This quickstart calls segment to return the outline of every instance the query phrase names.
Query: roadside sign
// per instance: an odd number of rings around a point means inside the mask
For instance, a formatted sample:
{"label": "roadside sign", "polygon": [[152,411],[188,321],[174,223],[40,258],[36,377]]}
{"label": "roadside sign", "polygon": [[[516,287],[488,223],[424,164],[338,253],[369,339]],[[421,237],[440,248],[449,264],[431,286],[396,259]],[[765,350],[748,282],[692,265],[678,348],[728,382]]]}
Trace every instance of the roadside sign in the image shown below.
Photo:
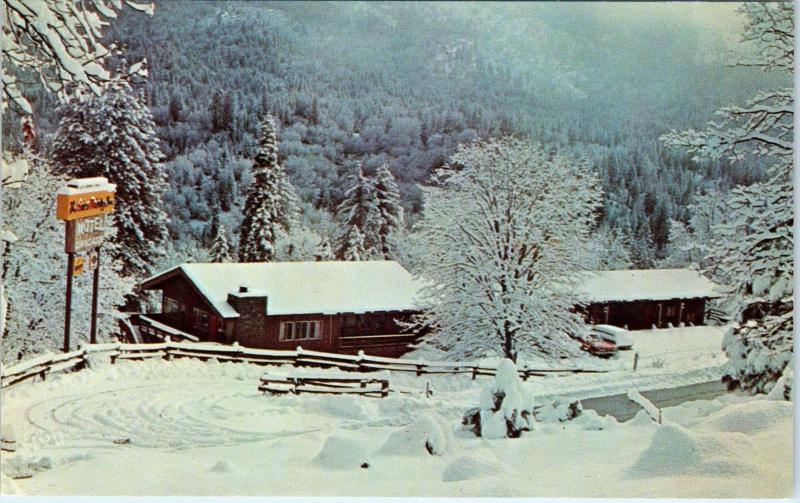
{"label": "roadside sign", "polygon": [[66,221],[66,228],[65,251],[68,253],[80,253],[95,249],[103,244],[104,233],[106,224],[105,215],[101,215],[96,216]]}
{"label": "roadside sign", "polygon": [[58,219],[69,221],[111,213],[116,203],[116,185],[108,183],[107,179],[103,177],[72,180],[68,182],[67,186],[60,189],[57,194],[57,202],[56,215]]}
{"label": "roadside sign", "polygon": [[96,249],[89,252],[88,259],[88,270],[93,271],[98,268],[99,261],[99,257]]}
{"label": "roadside sign", "polygon": [[[110,183],[104,176],[69,180],[66,186],[56,192],[56,217],[65,221],[65,250],[67,254],[67,265],[63,352],[69,352],[70,346],[73,277],[89,270],[93,271],[91,318],[89,339],[91,344],[96,342],[99,284],[99,254],[103,241],[106,224],[105,215],[114,211],[116,200],[116,185]],[[86,258],[75,254],[89,252]]]}
{"label": "roadside sign", "polygon": [[77,276],[83,273],[85,269],[85,262],[84,257],[78,256],[74,258],[73,272],[73,276]]}

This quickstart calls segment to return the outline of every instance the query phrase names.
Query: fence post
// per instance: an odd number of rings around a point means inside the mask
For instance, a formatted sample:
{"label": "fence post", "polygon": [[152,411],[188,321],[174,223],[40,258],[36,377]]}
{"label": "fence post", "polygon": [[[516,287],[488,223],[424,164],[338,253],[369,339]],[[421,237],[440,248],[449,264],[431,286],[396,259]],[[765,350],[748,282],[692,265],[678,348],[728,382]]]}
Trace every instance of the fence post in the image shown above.
{"label": "fence post", "polygon": [[81,352],[80,361],[77,365],[76,363],[75,369],[79,371],[85,368],[86,364],[87,344],[84,343],[80,344],[79,349]]}
{"label": "fence post", "polygon": [[299,359],[301,357],[302,353],[302,348],[303,347],[299,346],[296,349],[296,354],[294,362],[294,367],[298,367],[300,366]]}
{"label": "fence post", "polygon": [[639,353],[637,352],[636,351],[634,355],[633,370],[635,372],[637,370],[639,357]]}
{"label": "fence post", "polygon": [[472,380],[476,380],[477,374],[477,366],[473,367],[472,368]]}
{"label": "fence post", "polygon": [[116,360],[119,355],[120,351],[121,343],[118,342],[115,349],[112,349],[110,357],[110,361],[112,365],[116,363]]}
{"label": "fence post", "polygon": [[365,354],[363,350],[359,350],[357,354],[358,360],[357,359],[358,367],[358,372],[365,372],[366,370],[363,365],[363,360],[365,356]]}

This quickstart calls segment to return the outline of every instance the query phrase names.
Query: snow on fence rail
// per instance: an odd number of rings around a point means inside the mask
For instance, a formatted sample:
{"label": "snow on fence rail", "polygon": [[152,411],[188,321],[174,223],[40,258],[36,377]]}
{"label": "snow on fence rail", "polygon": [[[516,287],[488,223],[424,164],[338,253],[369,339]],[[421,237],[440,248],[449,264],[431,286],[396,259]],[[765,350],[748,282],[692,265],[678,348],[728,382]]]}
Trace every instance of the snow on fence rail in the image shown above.
{"label": "snow on fence rail", "polygon": [[293,371],[286,375],[278,375],[267,372],[260,377],[261,383],[258,389],[264,393],[279,394],[295,394],[304,393],[327,394],[356,394],[366,396],[386,397],[389,392],[389,372],[371,372],[367,373],[347,372],[329,373]]}
{"label": "snow on fence rail", "polygon": [[5,387],[39,376],[41,380],[45,380],[48,374],[75,368],[82,368],[85,364],[85,360],[86,350],[83,348],[76,351],[60,354],[48,354],[36,357],[9,367],[3,367],[0,379],[0,387]]}
{"label": "snow on fence rail", "polygon": [[195,342],[199,341],[198,337],[173,328],[144,315],[138,315],[138,327],[142,335],[157,339],[164,340],[168,337],[172,340],[180,341],[185,340],[191,342]]}
{"label": "snow on fence rail", "polygon": [[[167,337],[164,342],[139,344],[118,343],[87,344],[77,351],[61,354],[46,354],[2,369],[0,376],[0,387],[4,388],[37,376],[44,380],[47,374],[73,369],[78,370],[86,366],[86,358],[95,355],[106,355],[114,364],[119,360],[139,360],[161,358],[169,361],[178,358],[195,358],[205,360],[231,361],[271,366],[290,365],[297,367],[312,367],[335,368],[346,371],[357,372],[393,371],[414,373],[419,376],[437,374],[466,374],[475,379],[479,376],[495,376],[496,369],[465,362],[439,362],[370,356],[360,352],[356,355],[337,354],[305,350],[299,347],[295,350],[267,350],[242,347],[237,344],[225,345],[212,343],[174,342]],[[533,369],[524,364],[518,373],[523,380],[554,374],[589,373],[603,373],[607,370],[569,369]]]}
{"label": "snow on fence rail", "polygon": [[648,415],[653,421],[659,424],[662,424],[662,414],[661,409],[657,407],[654,403],[649,400],[636,390],[629,390],[627,394],[628,399],[640,406]]}
{"label": "snow on fence rail", "polygon": [[723,324],[727,323],[731,321],[730,315],[729,315],[724,311],[720,309],[714,308],[708,308],[706,311],[706,318],[711,321],[713,321],[718,324]]}

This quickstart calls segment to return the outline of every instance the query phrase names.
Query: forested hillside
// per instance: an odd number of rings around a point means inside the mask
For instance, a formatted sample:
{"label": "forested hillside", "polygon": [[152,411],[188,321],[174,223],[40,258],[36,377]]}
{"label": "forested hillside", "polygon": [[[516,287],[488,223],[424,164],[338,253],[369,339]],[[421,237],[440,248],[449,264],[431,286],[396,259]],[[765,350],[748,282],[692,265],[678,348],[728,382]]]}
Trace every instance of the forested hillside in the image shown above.
{"label": "forested hillside", "polygon": [[[154,116],[170,186],[165,199],[171,221],[169,230],[177,248],[200,259],[213,240],[212,222],[223,224],[235,249],[261,116],[271,112],[278,124],[278,156],[303,204],[303,223],[317,233],[335,238],[334,212],[360,160],[369,175],[386,162],[398,180],[408,225],[413,225],[422,204],[418,186],[427,184],[432,171],[444,164],[460,142],[515,133],[585,159],[596,168],[604,190],[603,214],[598,215],[598,235],[620,240],[639,267],[651,266],[666,254],[670,219],[687,222],[693,196],[706,188],[726,189],[760,179],[763,169],[743,163],[733,168],[724,160],[697,165],[682,151],[666,149],[658,137],[673,128],[700,127],[720,106],[748,95],[779,78],[764,73],[733,71],[726,66],[733,28],[719,30],[658,15],[610,15],[611,8],[603,5],[493,4],[158,2],[154,18],[126,12],[105,36],[127,47],[128,62],[146,58],[150,78],[139,83]],[[34,100],[40,148],[46,151],[57,123],[53,97],[43,95]],[[13,128],[6,145],[15,141]]]}

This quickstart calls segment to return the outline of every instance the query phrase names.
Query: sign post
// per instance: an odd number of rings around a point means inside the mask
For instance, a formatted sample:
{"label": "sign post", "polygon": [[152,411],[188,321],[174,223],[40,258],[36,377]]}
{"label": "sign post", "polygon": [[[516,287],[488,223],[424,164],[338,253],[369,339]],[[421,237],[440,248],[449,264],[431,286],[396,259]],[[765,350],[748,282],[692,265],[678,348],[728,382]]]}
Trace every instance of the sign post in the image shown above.
{"label": "sign post", "polygon": [[90,254],[89,265],[90,270],[93,270],[93,286],[92,295],[91,314],[90,337],[90,344],[96,344],[97,320],[98,298],[99,281],[100,265],[99,267],[100,245]]}
{"label": "sign post", "polygon": [[68,253],[66,294],[66,304],[64,330],[64,337],[63,350],[65,353],[70,351],[70,339],[71,317],[72,290],[74,271],[74,253]]}
{"label": "sign post", "polygon": [[[65,251],[68,257],[65,308],[64,341],[63,351],[68,352],[70,348],[71,315],[73,276],[82,273],[88,264],[89,270],[93,270],[93,281],[90,334],[90,343],[96,343],[97,318],[99,287],[99,258],[106,224],[105,215],[113,211],[116,201],[116,186],[103,177],[70,180],[57,194],[57,218],[66,222]],[[81,254],[89,252],[88,262],[82,255],[76,258],[76,254]]]}

